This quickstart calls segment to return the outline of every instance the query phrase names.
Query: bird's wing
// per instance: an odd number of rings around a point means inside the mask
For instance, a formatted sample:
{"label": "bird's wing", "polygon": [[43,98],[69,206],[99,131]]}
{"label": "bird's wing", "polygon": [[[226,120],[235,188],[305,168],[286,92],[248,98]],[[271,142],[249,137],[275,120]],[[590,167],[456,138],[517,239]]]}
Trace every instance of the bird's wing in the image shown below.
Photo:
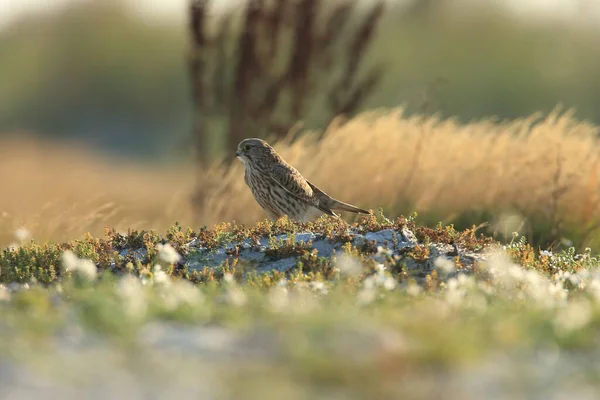
{"label": "bird's wing", "polygon": [[284,189],[290,194],[302,201],[315,207],[326,214],[334,216],[337,215],[331,210],[323,205],[315,194],[311,185],[297,170],[290,166],[289,166],[279,164],[272,167],[270,176],[274,182]]}
{"label": "bird's wing", "polygon": [[317,201],[312,189],[303,176],[298,171],[291,167],[279,164],[272,167],[269,175],[273,180],[277,184],[284,189],[290,194],[302,201],[309,204],[315,204]]}

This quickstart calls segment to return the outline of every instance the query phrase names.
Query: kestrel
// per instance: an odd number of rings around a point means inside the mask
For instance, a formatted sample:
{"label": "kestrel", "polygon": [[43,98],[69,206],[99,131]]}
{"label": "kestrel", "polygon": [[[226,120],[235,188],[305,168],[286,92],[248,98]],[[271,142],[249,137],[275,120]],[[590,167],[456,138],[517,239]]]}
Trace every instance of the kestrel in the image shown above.
{"label": "kestrel", "polygon": [[249,138],[240,142],[235,155],[243,162],[245,169],[245,180],[259,205],[266,210],[271,219],[276,219],[285,215],[290,219],[302,222],[311,221],[324,214],[337,216],[332,210],[347,211],[357,213],[369,214],[369,211],[354,206],[337,200],[331,197],[304,178],[295,168],[290,165],[265,141],[257,138]]}

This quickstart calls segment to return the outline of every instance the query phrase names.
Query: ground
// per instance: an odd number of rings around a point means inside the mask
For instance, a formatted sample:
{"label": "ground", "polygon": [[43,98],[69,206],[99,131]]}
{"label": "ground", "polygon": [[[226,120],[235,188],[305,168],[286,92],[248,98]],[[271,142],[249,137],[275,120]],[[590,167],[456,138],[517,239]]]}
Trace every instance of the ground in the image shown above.
{"label": "ground", "polygon": [[224,224],[195,231],[175,225],[163,236],[151,231],[120,233],[108,229],[105,237],[42,245],[26,242],[3,251],[0,260],[0,307],[3,317],[0,326],[0,394],[26,398],[43,394],[45,398],[76,397],[84,393],[135,398],[172,396],[212,398],[437,398],[595,398],[600,389],[596,359],[597,331],[600,321],[600,277],[595,270],[599,261],[587,252],[578,254],[572,249],[557,253],[535,250],[517,235],[505,246],[473,230],[459,231],[450,226],[422,227],[411,217],[391,220],[381,215],[367,216],[350,225],[327,217],[307,225],[283,220],[247,226]]}

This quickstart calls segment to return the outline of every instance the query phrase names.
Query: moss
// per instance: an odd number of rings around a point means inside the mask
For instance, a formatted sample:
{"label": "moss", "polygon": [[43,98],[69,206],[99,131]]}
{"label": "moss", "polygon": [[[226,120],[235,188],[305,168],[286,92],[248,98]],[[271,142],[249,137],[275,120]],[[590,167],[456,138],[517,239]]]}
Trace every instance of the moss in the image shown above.
{"label": "moss", "polygon": [[456,231],[453,225],[444,226],[440,223],[434,228],[430,228],[422,226],[415,227],[414,230],[415,235],[420,242],[428,241],[434,243],[454,244],[468,251],[479,251],[484,248],[499,243],[494,239],[481,234],[478,236],[476,235],[477,227],[474,226],[463,231]]}
{"label": "moss", "polygon": [[51,283],[57,280],[60,275],[60,258],[63,251],[58,245],[42,245],[30,244],[25,246],[14,249],[9,249],[3,250],[0,256],[0,280],[3,282],[17,282],[22,283],[30,281],[33,278],[42,283]]}
{"label": "moss", "polygon": [[286,239],[276,239],[272,237],[270,241],[269,248],[265,251],[266,256],[273,260],[277,260],[285,258],[301,256],[305,253],[310,251],[312,245],[312,241],[304,242],[305,241],[296,242],[296,238],[294,234],[290,234]]}

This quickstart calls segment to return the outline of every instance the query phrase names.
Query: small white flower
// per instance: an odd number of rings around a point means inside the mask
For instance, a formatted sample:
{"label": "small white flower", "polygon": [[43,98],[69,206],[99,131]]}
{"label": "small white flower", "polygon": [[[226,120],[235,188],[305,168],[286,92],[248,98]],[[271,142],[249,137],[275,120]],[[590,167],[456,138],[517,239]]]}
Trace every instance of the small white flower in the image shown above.
{"label": "small white flower", "polygon": [[71,251],[69,250],[65,250],[67,251],[64,251],[61,257],[61,261],[62,265],[64,271],[72,271],[76,270],[79,260],[77,256]]}
{"label": "small white flower", "polygon": [[227,284],[231,284],[235,283],[234,276],[230,273],[224,273],[223,277],[223,281],[227,283]]}
{"label": "small white flower", "polygon": [[378,246],[376,255],[380,256],[382,255],[389,256],[393,255],[393,251],[391,249],[383,247],[384,246]]}
{"label": "small white flower", "polygon": [[508,276],[518,282],[523,281],[524,277],[525,279],[525,274],[524,270],[520,267],[516,265],[510,265],[507,270]]}
{"label": "small white flower", "polygon": [[197,304],[203,301],[203,296],[201,291],[195,286],[191,283],[187,281],[182,280],[178,280],[174,286],[172,292],[177,294],[177,296],[181,303],[187,304],[192,306]]}
{"label": "small white flower", "polygon": [[181,280],[177,280],[169,284],[161,286],[162,290],[163,303],[166,308],[171,311],[182,305],[187,305],[193,307],[199,304],[203,299],[202,293],[194,285],[187,281]]}
{"label": "small white flower", "polygon": [[288,281],[286,279],[282,279],[277,282],[276,287],[287,287],[288,285]]}
{"label": "small white flower", "polygon": [[279,284],[271,289],[268,294],[268,299],[269,305],[272,310],[276,312],[281,312],[287,309],[290,303],[289,298],[288,289],[284,286],[280,286]]}
{"label": "small white flower", "polygon": [[583,328],[586,325],[590,322],[592,314],[592,308],[587,300],[582,300],[578,301],[572,302],[565,307],[560,309],[558,312],[554,322],[555,329],[564,333]]}
{"label": "small white flower", "polygon": [[407,294],[414,297],[418,296],[422,292],[422,288],[418,285],[414,283],[410,283],[412,284],[409,284],[406,290]]}
{"label": "small white flower", "polygon": [[587,287],[587,291],[593,296],[596,302],[600,302],[600,280],[593,278]]}
{"label": "small white flower", "polygon": [[328,292],[327,286],[321,281],[314,281],[310,283],[310,285],[313,291],[318,292],[322,294],[327,294]]}
{"label": "small white flower", "polygon": [[545,250],[541,250],[540,252],[540,256],[551,257],[553,256],[553,253],[550,251]]}
{"label": "small white flower", "polygon": [[147,308],[147,303],[145,293],[141,281],[137,278],[131,275],[128,275],[120,279],[117,286],[117,293],[124,301],[125,312],[131,317],[140,318],[140,319],[145,315]]}
{"label": "small white flower", "polygon": [[376,279],[374,276],[370,276],[366,278],[365,278],[363,282],[363,289],[368,290],[374,290],[376,286]]}
{"label": "small white flower", "polygon": [[339,269],[342,274],[346,276],[350,276],[350,277],[359,275],[363,271],[363,266],[361,262],[357,260],[353,257],[349,255],[344,253],[336,258],[336,265]]}
{"label": "small white flower", "polygon": [[84,278],[88,280],[92,280],[96,279],[97,275],[97,268],[93,261],[86,259],[79,259],[71,250],[67,250],[62,253],[61,260],[63,271],[70,272],[78,274]]}
{"label": "small white flower", "polygon": [[169,264],[174,264],[178,262],[181,258],[180,254],[168,243],[166,244],[158,244],[157,246],[158,254],[158,258]]}
{"label": "small white flower", "polygon": [[153,269],[153,275],[152,277],[153,283],[161,285],[168,285],[170,282],[167,274],[163,271],[161,266],[157,264],[156,264]]}
{"label": "small white flower", "polygon": [[15,232],[15,237],[21,242],[23,242],[27,240],[31,237],[30,231],[28,230],[24,227],[19,227]]}
{"label": "small white flower", "polygon": [[470,289],[474,287],[475,287],[475,280],[473,276],[468,276],[462,273],[460,273],[457,277],[457,279],[458,283],[461,288],[466,288]]}
{"label": "small white flower", "polygon": [[365,287],[358,292],[357,296],[357,300],[359,305],[366,305],[371,303],[375,300],[376,296],[376,292],[374,289],[368,288]]}
{"label": "small white flower", "polygon": [[560,301],[565,301],[567,298],[567,291],[560,282],[555,284],[549,284],[548,287],[548,291],[552,298],[553,298]]}
{"label": "small white flower", "polygon": [[445,257],[440,257],[435,258],[434,264],[435,268],[447,275],[452,273],[456,270],[456,266],[454,262]]}
{"label": "small white flower", "polygon": [[383,285],[383,286],[386,290],[391,291],[395,289],[397,284],[395,279],[391,277],[387,277],[384,282]]}
{"label": "small white flower", "polygon": [[97,278],[97,268],[94,262],[88,259],[80,259],[78,263],[77,270],[78,273],[88,280],[93,280]]}
{"label": "small white flower", "polygon": [[448,290],[445,295],[446,302],[451,305],[454,306],[458,306],[462,304],[464,297],[464,292],[460,290]]}
{"label": "small white flower", "polygon": [[450,278],[446,283],[446,288],[449,290],[457,290],[459,285],[458,282],[459,281],[455,278]]}

